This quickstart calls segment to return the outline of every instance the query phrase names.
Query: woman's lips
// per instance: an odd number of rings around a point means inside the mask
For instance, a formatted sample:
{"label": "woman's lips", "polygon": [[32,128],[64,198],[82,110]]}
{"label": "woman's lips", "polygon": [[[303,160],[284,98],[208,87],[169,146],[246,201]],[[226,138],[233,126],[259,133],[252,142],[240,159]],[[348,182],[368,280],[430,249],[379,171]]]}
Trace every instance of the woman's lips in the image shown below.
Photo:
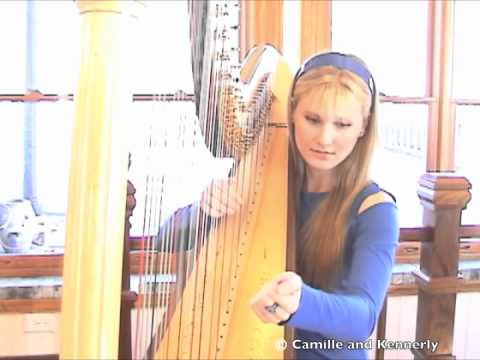
{"label": "woman's lips", "polygon": [[327,159],[332,156],[336,154],[335,153],[321,150],[311,149],[310,149],[314,156],[319,159]]}

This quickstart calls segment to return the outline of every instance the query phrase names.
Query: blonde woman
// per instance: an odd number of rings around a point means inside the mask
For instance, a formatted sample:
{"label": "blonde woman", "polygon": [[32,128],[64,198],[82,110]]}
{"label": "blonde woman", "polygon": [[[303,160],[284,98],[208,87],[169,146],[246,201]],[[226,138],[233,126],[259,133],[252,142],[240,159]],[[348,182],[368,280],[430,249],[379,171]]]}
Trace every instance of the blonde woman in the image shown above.
{"label": "blonde woman", "polygon": [[296,74],[291,91],[289,120],[290,130],[290,145],[294,155],[296,172],[297,224],[297,272],[281,273],[264,286],[252,300],[251,305],[256,315],[265,322],[289,326],[295,328],[295,339],[292,345],[297,359],[367,359],[367,341],[373,330],[384,300],[390,279],[399,232],[396,207],[393,199],[369,179],[368,171],[375,140],[377,97],[374,80],[365,64],[355,56],[330,52],[318,54],[308,59]]}

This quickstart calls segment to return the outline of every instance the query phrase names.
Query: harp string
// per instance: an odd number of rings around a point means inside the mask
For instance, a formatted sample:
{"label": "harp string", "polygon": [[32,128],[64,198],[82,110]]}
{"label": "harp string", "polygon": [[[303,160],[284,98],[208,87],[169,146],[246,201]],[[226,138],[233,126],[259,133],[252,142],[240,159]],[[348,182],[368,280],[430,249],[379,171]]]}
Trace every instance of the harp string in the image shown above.
{"label": "harp string", "polygon": [[[231,78],[232,68],[230,59],[232,56],[228,46],[229,39],[228,34],[228,21],[220,21],[220,26],[216,29],[214,38],[216,39],[219,46],[215,49],[214,58],[218,59],[219,68],[215,73],[217,77],[216,83],[220,84],[215,92],[217,102],[214,106],[214,110],[219,112],[209,121],[214,122],[219,120],[223,121],[228,116],[227,112],[230,111],[226,102],[229,90],[233,88],[231,84]],[[212,266],[219,272],[214,274],[212,281],[210,299],[221,299],[228,292],[231,285],[229,281],[229,277],[224,274],[231,274],[232,257],[233,253],[227,254],[226,248],[230,245],[223,242],[227,239],[227,234],[235,234],[235,229],[228,229],[229,223],[219,225],[219,230],[215,233],[217,237],[215,240],[217,247],[215,254],[219,254],[212,261],[220,263],[220,266]],[[221,314],[222,305],[210,312],[210,318],[207,323],[214,325],[210,327],[209,339],[214,339],[215,341],[208,350],[209,354],[216,352],[219,345],[219,334],[223,326],[221,318]],[[219,154],[231,154],[231,150],[226,148],[224,127],[220,126],[217,134],[212,134],[212,140],[215,136],[215,142],[217,146],[215,152]],[[227,12],[227,8],[217,5],[216,12],[220,13],[220,18],[226,20],[222,12]],[[229,197],[229,193],[230,187],[225,190],[228,194],[220,194]]]}
{"label": "harp string", "polygon": [[141,327],[141,331],[137,332],[138,351],[144,353],[148,345],[149,333],[154,321],[153,305],[154,281],[154,268],[156,260],[156,253],[152,251],[154,240],[152,234],[153,223],[155,219],[154,213],[158,212],[158,202],[156,198],[158,192],[163,193],[162,189],[158,189],[158,184],[164,184],[164,176],[160,173],[153,171],[153,165],[155,161],[155,152],[161,143],[158,138],[160,133],[154,131],[153,127],[155,124],[149,118],[148,129],[148,140],[146,156],[147,168],[145,186],[145,211],[144,216],[143,239],[146,239],[143,249],[145,262],[144,271],[141,281],[142,304],[137,313],[141,316],[137,322],[137,326]]}
{"label": "harp string", "polygon": [[[209,280],[206,278],[205,283],[212,280],[214,283],[209,298],[215,299],[221,297],[225,288],[227,294],[233,286],[231,282],[232,277],[226,277],[226,283],[222,274],[234,274],[233,280],[239,275],[236,271],[238,267],[239,257],[233,252],[226,254],[226,246],[219,240],[212,242],[218,245],[214,254],[221,254],[207,261],[222,261],[221,265],[220,274],[214,274],[214,278]],[[212,353],[213,350],[218,354],[219,342],[221,338],[218,334],[224,324],[221,323],[223,314],[218,311],[212,312],[211,316],[217,318],[205,323],[216,324],[210,328],[209,338],[216,339],[215,349],[208,349],[208,353]],[[247,198],[247,203],[252,202],[251,196],[253,195],[252,186],[256,181],[255,177],[251,183],[247,182],[245,178],[238,178],[237,184],[243,191]],[[244,168],[242,173],[256,174],[254,170],[259,162],[260,153],[255,149],[252,156],[253,161],[246,165],[242,162],[240,166]],[[223,128],[220,127],[219,136],[210,138],[215,142],[213,148],[216,153],[224,153],[225,151]],[[253,126],[255,117],[259,114],[257,102],[257,111],[253,111],[247,118],[247,128]],[[222,70],[219,72],[213,72],[223,82],[227,79],[223,74],[232,72],[233,68]],[[220,107],[215,100],[213,110],[229,108],[222,101],[225,99],[221,96],[220,101]],[[235,158],[239,158],[241,145],[233,149],[233,154]],[[238,234],[238,232],[223,226],[223,234],[230,233]],[[239,237],[234,235],[234,243],[238,243]],[[239,222],[235,222],[233,226],[239,229]],[[218,99],[218,92],[212,92],[216,95],[213,99]],[[221,88],[226,89],[229,85],[223,84]],[[217,117],[216,113],[211,120],[215,121]],[[215,235],[221,235],[222,231],[217,231]],[[232,296],[228,296],[227,301],[231,300]],[[245,166],[250,166],[247,172]],[[220,283],[216,278],[220,276]],[[207,136],[212,135],[207,131]],[[207,252],[212,255],[212,250]],[[245,182],[247,185],[243,187],[239,184],[245,185]],[[226,236],[220,236],[223,240]],[[222,50],[222,55],[226,54]],[[222,120],[225,117],[221,115]],[[215,265],[213,268],[218,269]],[[207,284],[205,286],[208,290]],[[226,307],[228,310],[228,303]]]}
{"label": "harp string", "polygon": [[[172,342],[175,344],[181,344],[184,346],[180,346],[175,349],[166,351],[176,351],[178,357],[188,357],[188,345],[193,332],[195,323],[191,321],[196,304],[190,299],[182,299],[178,302],[181,309],[182,317],[186,320],[180,322],[180,326],[178,332],[178,336],[174,334],[173,335],[178,337],[178,341]],[[199,231],[200,227],[198,225],[199,219],[198,212],[195,217],[190,217],[190,224],[189,229],[194,229],[194,231],[189,231],[188,243],[193,243],[194,254],[198,253],[199,249],[205,242],[204,237],[205,233],[202,233],[202,237],[199,236]],[[185,277],[182,280],[182,286],[186,279],[189,275],[196,260],[191,261],[191,257],[186,257],[186,264],[179,263],[180,274]],[[184,256],[180,256],[179,259],[184,261]],[[182,234],[182,239],[186,239],[188,238]],[[176,291],[177,296],[180,296],[180,292]]]}
{"label": "harp string", "polygon": [[[200,105],[200,116],[208,148],[213,150],[214,154],[223,154],[223,144],[221,136],[216,137],[215,127],[215,123],[221,116],[216,112],[221,105],[218,101],[218,87],[211,86],[221,80],[221,70],[216,67],[217,61],[208,61],[213,55],[213,59],[220,50],[218,42],[219,34],[219,28],[213,29],[214,37],[212,42],[208,36],[208,33],[211,29],[212,24],[208,21],[207,30],[207,35],[205,39],[205,49],[213,48],[212,53],[204,55],[203,70],[203,79],[207,78],[208,81],[202,83],[203,88],[207,87],[203,92],[206,96],[207,101],[202,101]],[[204,245],[209,249],[206,254],[207,259],[204,264],[205,267],[196,273],[195,283],[196,295],[194,301],[193,308],[204,309],[206,297],[212,299],[211,294],[205,294],[204,289],[209,289],[208,267],[208,263],[217,260],[217,249],[212,249],[212,244],[216,244],[218,240],[215,231],[215,239],[209,239],[209,243]],[[184,352],[178,355],[183,358],[187,358],[194,353],[199,355],[200,338],[210,339],[210,335],[203,330],[205,324],[211,323],[211,319],[204,319],[204,312],[198,314],[193,313],[193,320],[191,326],[191,335],[193,339],[191,343],[190,354]],[[217,228],[219,221],[218,219],[212,219],[212,228]],[[210,13],[207,19],[212,19],[212,14]],[[210,202],[213,194],[208,195]],[[203,294],[198,294],[200,290]],[[215,291],[213,287],[211,291]]]}
{"label": "harp string", "polygon": [[167,204],[172,201],[172,195],[167,195],[172,183],[175,179],[172,175],[172,154],[188,151],[180,148],[181,143],[186,141],[185,131],[188,120],[185,114],[177,120],[169,118],[170,113],[179,113],[169,108],[167,97],[163,97],[154,106],[153,114],[161,114],[175,125],[167,128],[161,124],[168,120],[154,118],[150,119],[146,154],[147,172],[145,183],[145,201],[143,235],[144,271],[140,279],[140,293],[143,294],[141,304],[137,310],[135,349],[136,358],[143,357],[137,354],[145,354],[145,349],[150,348],[150,343],[157,335],[156,330],[159,323],[161,334],[164,315],[169,309],[169,298],[165,295],[170,293],[171,282],[167,276],[176,272],[173,268],[171,255],[174,251],[174,246],[184,247],[181,241],[186,237],[180,234],[177,246],[173,220],[165,222],[162,237],[156,238],[160,222],[165,220],[162,212]]}
{"label": "harp string", "polygon": [[[145,339],[146,330],[148,306],[148,300],[149,284],[147,278],[151,264],[151,258],[143,257],[144,261],[141,268],[143,272],[139,277],[139,291],[141,295],[142,302],[141,306],[137,309],[137,329],[136,333],[137,339]],[[150,190],[153,185],[153,174],[147,171],[145,180],[144,199],[144,209],[142,237],[142,246],[145,256],[146,256],[152,240],[149,234],[149,220],[151,219],[150,210],[152,204],[153,198],[149,196]],[[146,158],[147,164],[147,169],[149,166],[148,161],[151,161],[151,149],[153,141],[152,136],[152,132],[151,130],[147,133],[151,135],[147,139],[147,154]],[[144,344],[139,344],[134,348],[136,350],[144,346]]]}
{"label": "harp string", "polygon": [[[208,122],[213,123],[216,121],[220,122],[224,119],[222,110],[224,106],[222,91],[226,86],[225,81],[226,67],[224,48],[224,43],[225,29],[223,23],[215,29],[215,40],[214,58],[219,58],[219,61],[213,63],[219,65],[215,72],[214,85],[218,84],[214,91],[213,117]],[[220,299],[222,295],[221,292],[221,277],[223,273],[225,265],[224,259],[225,257],[225,246],[224,241],[227,229],[224,224],[219,224],[220,220],[218,220],[216,226],[219,230],[215,232],[216,238],[213,243],[217,244],[217,248],[214,254],[216,256],[210,259],[215,263],[213,267],[216,271],[211,280],[214,283],[206,288],[211,288],[209,296],[209,299]],[[208,339],[217,339],[216,331],[219,327],[219,319],[220,309],[214,307],[213,311],[207,312],[211,316],[206,322],[213,325],[209,330]],[[215,142],[216,148],[215,153],[224,155],[225,147],[223,132],[223,126],[219,126],[216,134],[212,134],[212,139],[215,138]],[[217,12],[223,11],[222,7],[217,5]],[[221,193],[222,197],[229,194]],[[223,190],[228,193],[228,188]],[[216,266],[218,262],[221,266]],[[213,350],[209,348],[209,353]]]}
{"label": "harp string", "polygon": [[[164,274],[169,275],[170,273],[165,255],[171,250],[173,240],[169,221],[166,225],[167,229],[164,237],[156,239],[151,244],[149,250],[152,254],[152,260],[154,264],[150,270],[154,273],[151,275],[152,281],[152,290],[149,292],[152,310],[152,317],[150,320],[149,331],[148,342],[151,343],[155,338],[155,330],[158,324],[162,321],[163,302],[162,295],[163,297],[162,288],[164,283],[168,284],[168,280],[158,278]],[[171,145],[169,136],[165,126],[161,126],[155,133],[158,137],[156,142],[159,147],[159,158],[154,162],[160,165],[166,162],[168,155],[168,150]],[[161,168],[153,171],[159,171],[161,179],[160,195],[157,202],[159,210],[159,214],[152,214],[157,217],[163,222],[162,206],[166,199],[165,195],[169,185],[168,176],[168,170],[162,170]],[[154,115],[159,114],[165,115],[157,120],[159,124],[164,125],[162,122],[169,121],[169,113],[165,107],[170,103],[159,100],[155,105]],[[152,230],[157,234],[159,225],[156,225]],[[167,265],[167,272],[162,271]],[[150,351],[147,357],[151,357]]]}
{"label": "harp string", "polygon": [[[174,230],[177,225],[174,220],[173,224],[169,223],[170,229],[169,227],[168,238],[170,243],[168,252],[162,255],[169,257],[169,253],[175,252],[176,259],[176,263],[174,266],[171,261],[167,260],[168,268],[168,273],[175,274],[175,278],[176,288],[172,289],[169,282],[167,286],[169,295],[173,292],[173,300],[171,305],[168,297],[164,298],[168,301],[163,306],[168,314],[171,307],[175,306],[180,296],[180,292],[190,267],[190,257],[177,250],[179,249],[191,248],[192,238],[195,239],[199,237],[195,235],[198,227],[194,226],[198,223],[198,218],[196,215],[189,217],[189,227],[181,227],[181,231],[178,233]],[[183,143],[186,137],[185,130],[185,117],[179,123],[180,128],[178,142]],[[158,337],[156,335],[156,343],[154,348],[156,348],[163,334],[161,331]],[[162,331],[166,329],[167,323],[163,316]],[[183,303],[181,300],[177,306],[183,307]],[[194,252],[197,245],[194,242],[193,246]],[[167,190],[169,194],[174,193]],[[182,149],[177,149],[177,151],[182,151]],[[196,229],[192,233],[191,229]]]}
{"label": "harp string", "polygon": [[[179,232],[175,217],[168,221],[164,222],[168,216],[164,203],[169,203],[171,195],[171,183],[175,177],[164,170],[157,169],[162,160],[171,165],[168,161],[179,155],[168,149],[173,147],[178,152],[189,152],[179,147],[179,142],[187,147],[189,123],[188,116],[166,119],[165,114],[171,114],[166,109],[167,102],[160,100],[155,105],[154,113],[163,115],[161,119],[152,119],[148,149],[148,165],[150,173],[146,178],[145,191],[151,195],[145,200],[144,249],[145,270],[141,282],[142,310],[137,311],[136,351],[143,356],[148,348],[156,351],[162,339],[167,336],[166,348],[161,351],[179,358],[202,358],[213,353],[218,357],[224,342],[225,328],[224,322],[232,308],[243,253],[238,254],[234,249],[246,247],[241,242],[241,220],[227,222],[216,218],[210,218],[200,211],[188,218],[189,225]],[[243,100],[234,81],[240,68],[231,60],[236,57],[227,34],[231,23],[219,21],[217,25],[208,23],[209,31],[215,34],[204,46],[209,49],[209,60],[204,61],[204,79],[208,80],[208,87],[203,89],[199,110],[200,131],[204,138],[205,146],[215,155],[220,157],[227,156],[236,159],[230,175],[236,192],[242,194],[245,205],[254,203],[254,188],[257,181],[257,167],[263,160],[262,144],[246,151],[255,134],[263,145],[268,139],[268,134],[258,129],[258,117],[264,113],[265,102],[262,97],[262,89],[258,89],[254,99]],[[168,319],[174,308],[180,311],[180,323],[176,331],[169,331]],[[182,298],[182,290],[187,279],[197,290],[193,299]],[[219,121],[231,116],[239,129],[232,131],[217,125]],[[204,267],[192,273],[198,262],[200,252],[205,252],[206,261],[200,263]],[[212,299],[222,306],[203,312]],[[222,16],[222,8],[211,6],[216,16]],[[157,124],[172,123],[177,125],[158,129]],[[177,138],[172,138],[172,129],[177,126]],[[174,281],[166,280],[164,275],[175,275]],[[238,161],[248,152],[249,161]],[[161,224],[163,230],[158,237],[155,232]],[[207,227],[218,230],[210,234],[206,231]],[[212,272],[208,269],[216,269],[219,273]],[[200,339],[208,345],[200,345]],[[186,252],[177,249],[192,249]],[[175,264],[171,261],[175,253]]]}

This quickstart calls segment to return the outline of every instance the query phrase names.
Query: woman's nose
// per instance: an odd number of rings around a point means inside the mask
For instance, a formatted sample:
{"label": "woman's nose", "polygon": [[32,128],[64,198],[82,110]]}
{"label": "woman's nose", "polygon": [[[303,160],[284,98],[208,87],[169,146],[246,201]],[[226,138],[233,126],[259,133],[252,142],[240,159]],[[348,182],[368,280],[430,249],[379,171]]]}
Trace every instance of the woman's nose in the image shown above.
{"label": "woman's nose", "polygon": [[335,135],[335,131],[332,126],[326,125],[325,125],[318,129],[318,133],[317,133],[315,138],[316,142],[320,145],[331,145],[334,141]]}

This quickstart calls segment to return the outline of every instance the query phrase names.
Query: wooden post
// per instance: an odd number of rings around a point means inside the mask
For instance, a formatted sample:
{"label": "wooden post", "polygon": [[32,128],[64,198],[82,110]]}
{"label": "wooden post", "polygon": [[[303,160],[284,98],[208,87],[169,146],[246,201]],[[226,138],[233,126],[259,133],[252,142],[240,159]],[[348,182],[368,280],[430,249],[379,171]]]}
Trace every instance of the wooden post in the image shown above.
{"label": "wooden post", "polygon": [[427,59],[427,69],[426,96],[435,98],[435,102],[429,105],[427,164],[427,171],[450,171],[454,169],[454,140],[455,126],[453,114],[454,105],[451,100],[452,96],[453,70],[453,60],[454,2],[429,0]]}
{"label": "wooden post", "polygon": [[247,53],[253,46],[263,44],[269,44],[275,47],[278,51],[282,52],[283,34],[283,0],[256,0],[254,1],[244,0],[241,2],[240,15],[240,55],[242,60]]}
{"label": "wooden post", "polygon": [[322,51],[326,51],[331,49],[331,24],[332,26],[331,9],[332,5],[330,1],[305,0],[301,2],[301,26],[300,53],[300,62],[302,62],[315,53]]}
{"label": "wooden post", "polygon": [[456,294],[461,286],[461,280],[457,279],[459,256],[459,231],[461,223],[461,213],[471,197],[469,190],[471,186],[467,179],[452,173],[427,173],[421,177],[417,193],[424,208],[423,221],[424,227],[430,230],[431,238],[427,241],[422,241],[420,261],[420,269],[414,273],[419,287],[416,327],[416,342],[431,340],[439,343],[434,353],[431,346],[427,349],[412,351],[416,359],[454,359],[452,352],[455,314]]}
{"label": "wooden post", "polygon": [[118,359],[133,359],[132,348],[131,329],[132,325],[131,320],[132,301],[128,301],[128,299],[135,299],[135,294],[130,291],[130,276],[131,272],[130,261],[130,232],[131,226],[130,219],[136,204],[135,194],[136,190],[132,183],[128,180],[127,185],[127,195],[125,219],[124,232],[123,260],[122,283],[122,297],[120,315],[120,327],[119,331],[120,335],[118,344],[119,346]]}

